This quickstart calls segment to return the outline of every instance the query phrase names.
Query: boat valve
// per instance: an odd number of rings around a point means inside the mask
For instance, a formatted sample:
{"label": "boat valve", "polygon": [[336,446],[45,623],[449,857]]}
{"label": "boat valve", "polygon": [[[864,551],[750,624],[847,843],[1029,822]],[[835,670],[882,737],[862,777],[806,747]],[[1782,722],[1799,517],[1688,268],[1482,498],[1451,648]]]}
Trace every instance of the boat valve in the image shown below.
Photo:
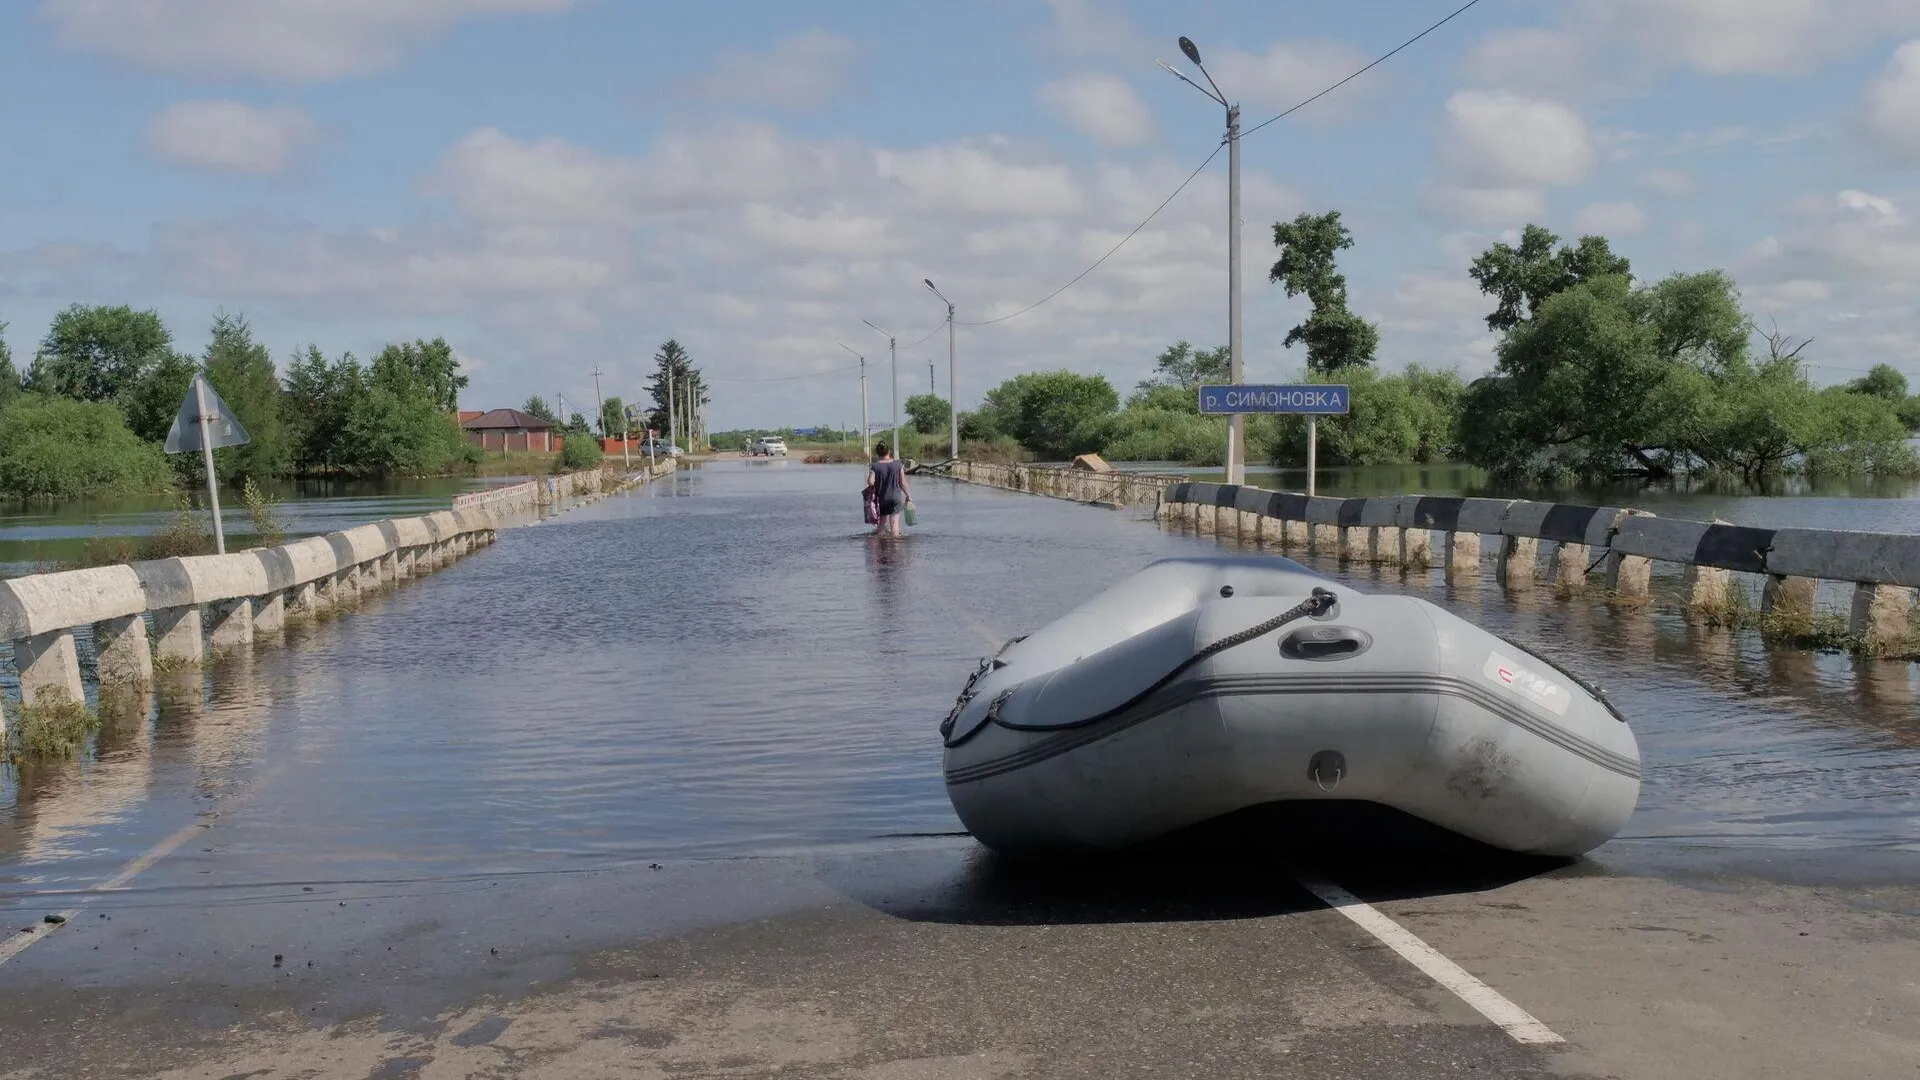
{"label": "boat valve", "polygon": [[[1332,792],[1344,777],[1345,765],[1344,756],[1337,751],[1324,750],[1314,754],[1309,763],[1309,776],[1323,792]],[[1331,776],[1331,783],[1325,778]]]}

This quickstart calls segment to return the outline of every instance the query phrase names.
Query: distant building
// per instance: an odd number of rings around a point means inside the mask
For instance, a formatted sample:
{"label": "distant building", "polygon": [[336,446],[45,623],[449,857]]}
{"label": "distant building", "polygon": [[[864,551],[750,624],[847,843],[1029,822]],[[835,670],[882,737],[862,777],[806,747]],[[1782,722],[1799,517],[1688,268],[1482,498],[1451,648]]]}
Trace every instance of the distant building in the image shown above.
{"label": "distant building", "polygon": [[553,436],[553,425],[547,421],[518,409],[502,408],[476,414],[462,413],[461,425],[469,442],[485,450],[504,452],[514,451],[551,452],[559,448],[559,440]]}

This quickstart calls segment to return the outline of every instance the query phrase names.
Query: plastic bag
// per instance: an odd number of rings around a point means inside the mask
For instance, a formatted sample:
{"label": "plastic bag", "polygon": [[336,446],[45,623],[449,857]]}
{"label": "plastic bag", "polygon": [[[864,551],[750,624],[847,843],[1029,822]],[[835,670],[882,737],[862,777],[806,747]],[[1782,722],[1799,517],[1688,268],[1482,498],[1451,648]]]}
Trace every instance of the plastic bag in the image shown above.
{"label": "plastic bag", "polygon": [[909,526],[917,525],[917,510],[915,504],[909,499],[904,506],[904,523]]}

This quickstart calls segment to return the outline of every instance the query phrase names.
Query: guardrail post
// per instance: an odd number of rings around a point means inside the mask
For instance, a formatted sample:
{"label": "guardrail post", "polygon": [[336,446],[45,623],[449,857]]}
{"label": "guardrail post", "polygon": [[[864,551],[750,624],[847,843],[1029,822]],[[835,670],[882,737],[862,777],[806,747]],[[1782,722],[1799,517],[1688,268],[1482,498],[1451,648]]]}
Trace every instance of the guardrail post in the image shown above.
{"label": "guardrail post", "polygon": [[[1606,585],[1617,597],[1638,600],[1650,597],[1652,559],[1644,556],[1628,555],[1610,549],[1606,559]],[[1628,509],[1616,515],[1608,543],[1612,544],[1612,535],[1627,518],[1635,516],[1654,516],[1650,512]]]}
{"label": "guardrail post", "polygon": [[1367,560],[1374,565],[1393,565],[1399,562],[1399,538],[1397,529],[1390,527],[1375,526],[1367,528]]}
{"label": "guardrail post", "polygon": [[274,634],[284,629],[286,618],[286,590],[277,590],[255,600],[253,604],[253,621],[255,634]]}
{"label": "guardrail post", "polygon": [[30,706],[41,703],[58,704],[63,700],[81,704],[85,701],[74,635],[72,629],[61,629],[15,640],[13,647],[23,706]]}
{"label": "guardrail post", "polygon": [[1282,532],[1283,548],[1290,550],[1298,550],[1308,548],[1310,541],[1308,523],[1303,520],[1282,519]]}
{"label": "guardrail post", "polygon": [[314,582],[306,582],[290,590],[288,601],[291,614],[307,617],[314,616],[325,601],[320,594],[319,586]]}
{"label": "guardrail post", "polygon": [[1862,639],[1876,652],[1906,645],[1914,636],[1913,625],[1915,590],[1909,587],[1870,583],[1856,583],[1853,593],[1849,625],[1850,633]]}
{"label": "guardrail post", "polygon": [[197,665],[205,660],[205,649],[201,608],[197,604],[154,611],[154,653],[160,660]]}
{"label": "guardrail post", "polygon": [[1690,564],[1685,568],[1684,607],[1688,615],[1696,617],[1703,613],[1725,608],[1728,601],[1731,584],[1729,571],[1719,568]]}
{"label": "guardrail post", "polygon": [[1761,610],[1763,615],[1776,615],[1796,618],[1813,616],[1818,583],[1816,579],[1769,574],[1763,588]]}
{"label": "guardrail post", "polygon": [[1432,553],[1432,535],[1430,529],[1422,527],[1408,527],[1399,529],[1399,561],[1404,565],[1417,568],[1431,566],[1433,560]]}
{"label": "guardrail post", "polygon": [[113,688],[143,689],[151,686],[153,681],[152,652],[145,620],[139,613],[96,622],[93,627],[96,658],[96,674],[103,692]]}
{"label": "guardrail post", "polygon": [[1564,590],[1573,591],[1583,589],[1589,565],[1589,550],[1587,545],[1562,541],[1556,547],[1553,562],[1554,579],[1557,587]]}
{"label": "guardrail post", "polygon": [[1343,551],[1338,526],[1330,524],[1310,524],[1308,544],[1310,552],[1337,556]]}
{"label": "guardrail post", "polygon": [[1538,559],[1537,538],[1502,534],[1500,551],[1496,571],[1497,580],[1509,590],[1521,591],[1531,590],[1534,586]]}
{"label": "guardrail post", "polygon": [[401,577],[398,564],[398,553],[390,552],[377,559],[381,581],[389,585],[398,581]]}
{"label": "guardrail post", "polygon": [[1352,560],[1371,561],[1371,540],[1367,526],[1333,526],[1337,544],[1334,550],[1342,560]]}
{"label": "guardrail post", "polygon": [[1450,583],[1465,579],[1478,579],[1482,555],[1482,538],[1479,533],[1456,531],[1446,533],[1444,555],[1444,579]]}
{"label": "guardrail post", "polygon": [[209,635],[211,648],[217,653],[251,646],[254,632],[253,605],[249,597],[222,603],[217,603],[206,605],[213,612],[213,623]]}

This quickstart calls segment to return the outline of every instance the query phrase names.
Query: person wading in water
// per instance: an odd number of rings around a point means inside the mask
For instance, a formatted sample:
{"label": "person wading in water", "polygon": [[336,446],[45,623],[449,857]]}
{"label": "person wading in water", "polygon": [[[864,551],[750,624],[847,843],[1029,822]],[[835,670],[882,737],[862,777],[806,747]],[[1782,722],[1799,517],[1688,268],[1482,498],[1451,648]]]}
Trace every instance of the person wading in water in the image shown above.
{"label": "person wading in water", "polygon": [[903,465],[893,458],[888,444],[883,440],[875,444],[875,460],[871,463],[867,483],[874,494],[880,518],[873,535],[898,537],[902,536],[901,517],[910,496]]}

